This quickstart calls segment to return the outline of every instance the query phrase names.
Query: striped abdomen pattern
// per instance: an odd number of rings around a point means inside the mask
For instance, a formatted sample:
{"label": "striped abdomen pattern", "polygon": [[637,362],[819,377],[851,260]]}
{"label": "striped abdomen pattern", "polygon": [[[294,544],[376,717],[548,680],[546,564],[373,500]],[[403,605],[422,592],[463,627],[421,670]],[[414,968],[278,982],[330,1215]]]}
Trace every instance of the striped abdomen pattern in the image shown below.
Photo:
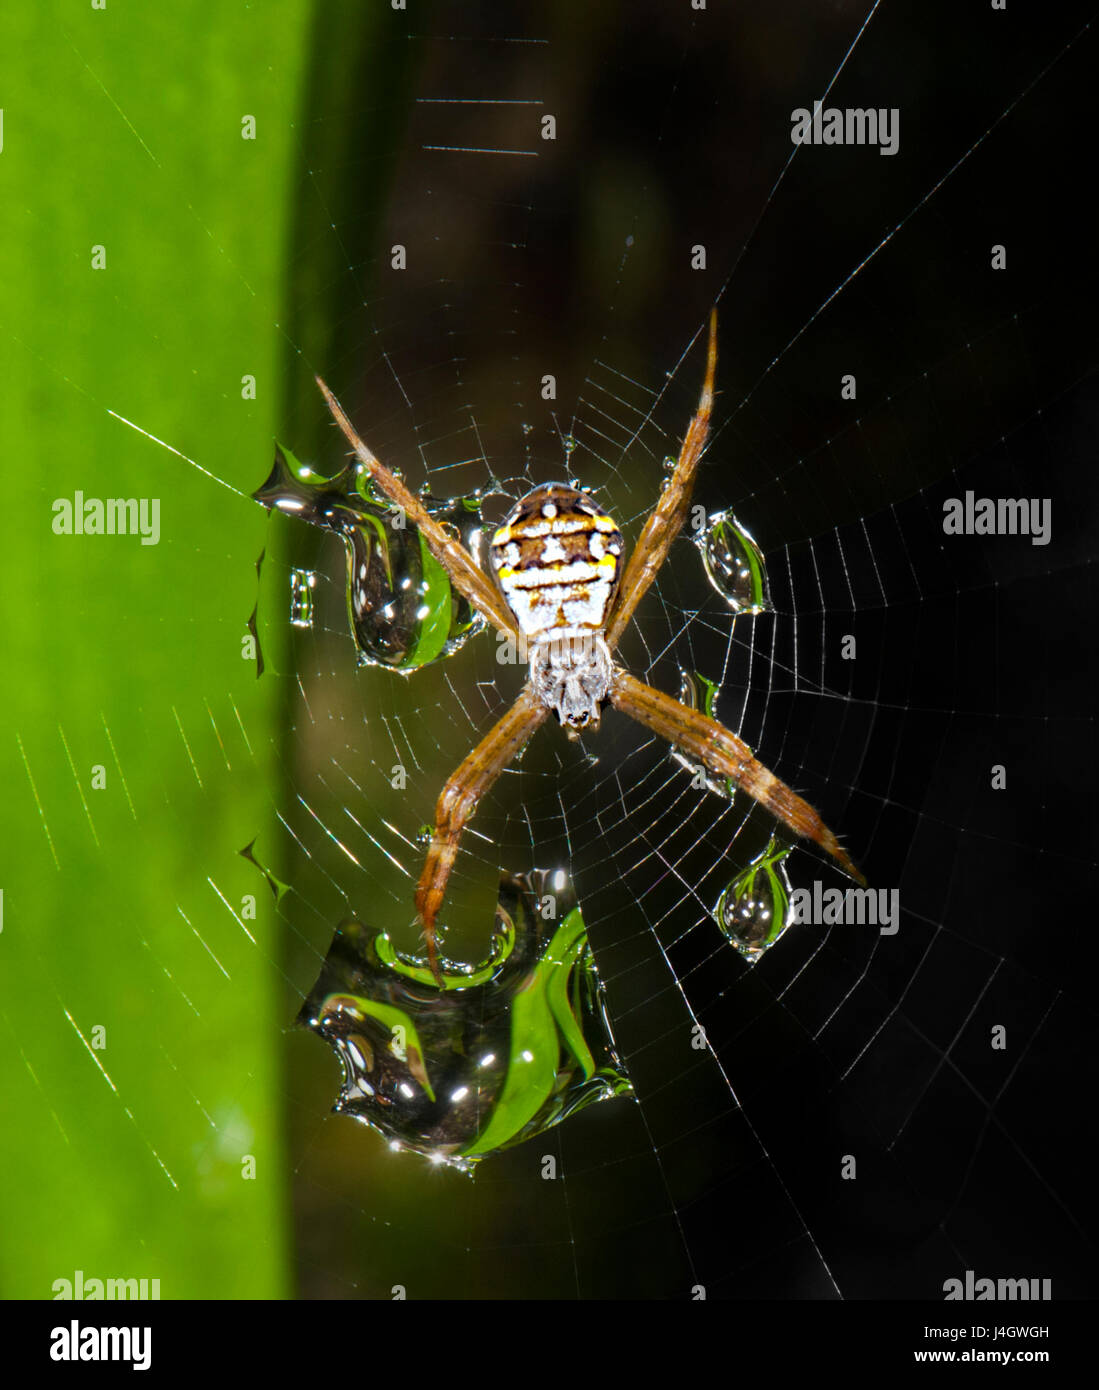
{"label": "striped abdomen pattern", "polygon": [[589,495],[564,484],[546,484],[520,500],[491,539],[490,554],[499,585],[524,635],[532,639],[600,631],[604,628],[619,579],[623,540],[615,522]]}

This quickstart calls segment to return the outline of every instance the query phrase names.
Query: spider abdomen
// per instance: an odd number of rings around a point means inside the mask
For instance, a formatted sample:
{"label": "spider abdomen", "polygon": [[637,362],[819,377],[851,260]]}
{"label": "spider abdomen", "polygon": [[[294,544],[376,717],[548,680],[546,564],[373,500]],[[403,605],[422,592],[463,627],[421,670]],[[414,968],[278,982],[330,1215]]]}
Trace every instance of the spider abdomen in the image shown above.
{"label": "spider abdomen", "polygon": [[500,588],[522,634],[528,639],[532,686],[543,704],[553,710],[572,737],[581,729],[596,727],[609,690],[612,665],[604,634],[618,582],[623,539],[614,520],[586,494],[565,484],[551,484],[538,488],[519,501],[491,539],[490,555]]}
{"label": "spider abdomen", "polygon": [[547,484],[521,498],[492,538],[490,552],[498,583],[522,633],[529,639],[603,631],[619,577],[622,537],[614,520],[588,495],[565,484]]}

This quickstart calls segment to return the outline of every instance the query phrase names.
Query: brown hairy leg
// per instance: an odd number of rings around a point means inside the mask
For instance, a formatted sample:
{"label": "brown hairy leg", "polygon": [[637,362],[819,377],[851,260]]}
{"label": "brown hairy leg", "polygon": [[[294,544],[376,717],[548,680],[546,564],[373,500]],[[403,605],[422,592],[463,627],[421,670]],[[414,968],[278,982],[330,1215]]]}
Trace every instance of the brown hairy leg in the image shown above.
{"label": "brown hairy leg", "polygon": [[754,758],[748,746],[718,722],[643,683],[616,666],[609,698],[612,704],[684,752],[698,759],[712,772],[731,779],[796,835],[814,842],[834,858],[846,874],[865,887],[866,881],[833,834],[824,824],[816,811]]}
{"label": "brown hairy leg", "polygon": [[498,592],[459,541],[449,534],[427,511],[423,504],[389,468],[376,458],[355,431],[338,401],[319,375],[316,380],[336,423],[378,487],[393,504],[401,509],[423,537],[433,555],[447,571],[454,585],[476,610],[499,630],[507,634],[517,634],[515,620]]}
{"label": "brown hairy leg", "polygon": [[474,813],[479,802],[549,713],[528,683],[513,705],[462,763],[446,783],[438,799],[433,837],[415,895],[415,904],[423,927],[431,972],[437,984],[442,985],[435,938],[435,920],[443,901],[447,882],[465,826]]}
{"label": "brown hairy leg", "polygon": [[629,559],[607,627],[606,639],[609,649],[613,653],[640,600],[647,591],[663,563],[686,518],[699,461],[708,436],[717,359],[716,312],[714,308],[710,317],[706,373],[698,407],[688,427],[674,471],[644,527],[637,546]]}

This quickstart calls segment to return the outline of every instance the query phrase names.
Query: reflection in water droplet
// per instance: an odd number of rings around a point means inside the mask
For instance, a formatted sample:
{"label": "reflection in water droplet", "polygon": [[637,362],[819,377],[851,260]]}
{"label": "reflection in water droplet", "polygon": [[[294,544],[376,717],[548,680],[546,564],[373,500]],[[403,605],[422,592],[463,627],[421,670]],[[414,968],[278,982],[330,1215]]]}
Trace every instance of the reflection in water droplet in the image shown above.
{"label": "reflection in water droplet", "polygon": [[696,538],[707,575],[712,585],[736,613],[755,614],[772,610],[763,555],[755,540],[730,512],[722,512],[709,517],[707,530]]}
{"label": "reflection in water droplet", "polygon": [[662,463],[662,468],[665,472],[672,473],[675,469],[677,461],[673,456],[668,455],[663,458]]}
{"label": "reflection in water droplet", "polygon": [[[448,576],[401,510],[374,495],[367,471],[354,461],[333,478],[323,478],[299,462],[288,450],[276,445],[273,472],[253,497],[269,509],[276,509],[340,534],[347,549],[349,616],[361,663],[377,664],[408,672],[455,652],[484,622],[452,587]],[[480,495],[450,499],[424,498],[424,505],[436,520],[469,546],[481,536]]]}
{"label": "reflection in water droplet", "polygon": [[[719,687],[700,673],[680,668],[680,702],[689,708],[700,711],[710,718],[717,719],[716,703]],[[731,779],[718,777],[696,759],[672,745],[670,749],[671,755],[694,775],[696,784],[730,800],[734,798],[736,787]]]}
{"label": "reflection in water droplet", "polygon": [[719,927],[740,954],[752,964],[778,939],[789,923],[790,886],[784,862],[792,847],[779,847],[773,836],[768,845],[723,891],[712,914]]}
{"label": "reflection in water droplet", "polygon": [[[424,965],[396,952],[383,932],[350,919],[338,928],[319,978],[297,1019],[330,1043],[340,1060],[344,1077],[335,1108],[378,1130],[393,1148],[408,1149],[467,1171],[479,1160],[535,1136],[592,1102],[633,1093],[616,1051],[581,912],[566,880],[562,889],[555,875],[539,871],[502,882],[490,955],[477,967],[459,971],[444,961],[444,990],[438,988]],[[554,920],[543,921],[540,908],[551,885],[558,909]]]}
{"label": "reflection in water droplet", "polygon": [[293,568],[290,577],[290,621],[293,626],[301,628],[311,628],[313,624],[313,592],[316,582],[316,575],[313,571]]}

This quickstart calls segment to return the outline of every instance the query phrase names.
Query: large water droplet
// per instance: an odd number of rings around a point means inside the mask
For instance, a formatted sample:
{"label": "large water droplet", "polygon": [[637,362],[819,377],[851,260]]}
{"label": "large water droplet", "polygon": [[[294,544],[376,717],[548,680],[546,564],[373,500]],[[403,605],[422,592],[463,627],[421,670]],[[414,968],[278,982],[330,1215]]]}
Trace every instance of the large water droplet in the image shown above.
{"label": "large water droplet", "polygon": [[792,847],[779,847],[773,837],[767,847],[739,874],[729,883],[720,896],[712,914],[719,927],[740,954],[751,963],[755,963],[777,940],[790,922],[789,900],[791,891],[784,862]]}
{"label": "large water droplet", "polygon": [[[448,575],[401,510],[375,494],[367,470],[355,461],[332,478],[324,478],[298,461],[288,450],[276,445],[274,468],[266,483],[252,495],[261,504],[338,533],[346,544],[349,618],[361,662],[382,665],[408,672],[455,652],[484,622],[452,586]],[[435,520],[468,544],[481,533],[480,495],[439,500],[426,493],[423,504]]]}
{"label": "large water droplet", "polygon": [[290,577],[290,625],[301,628],[313,628],[313,593],[316,583],[316,574],[312,571],[293,568]]}
{"label": "large water droplet", "polygon": [[696,537],[707,575],[712,585],[735,613],[755,614],[772,610],[764,560],[761,550],[751,535],[729,511],[710,516],[705,532]]}
{"label": "large water droplet", "polygon": [[[589,1103],[632,1092],[613,1040],[583,918],[566,874],[538,872],[502,881],[491,952],[478,967],[460,970],[443,961],[444,989],[438,989],[424,963],[396,952],[383,932],[350,919],[337,930],[319,978],[297,1019],[331,1044],[341,1061],[343,1080],[335,1108],[378,1130],[394,1149],[407,1149],[468,1171],[479,1160],[540,1134]],[[547,921],[547,900],[556,908]]]}

